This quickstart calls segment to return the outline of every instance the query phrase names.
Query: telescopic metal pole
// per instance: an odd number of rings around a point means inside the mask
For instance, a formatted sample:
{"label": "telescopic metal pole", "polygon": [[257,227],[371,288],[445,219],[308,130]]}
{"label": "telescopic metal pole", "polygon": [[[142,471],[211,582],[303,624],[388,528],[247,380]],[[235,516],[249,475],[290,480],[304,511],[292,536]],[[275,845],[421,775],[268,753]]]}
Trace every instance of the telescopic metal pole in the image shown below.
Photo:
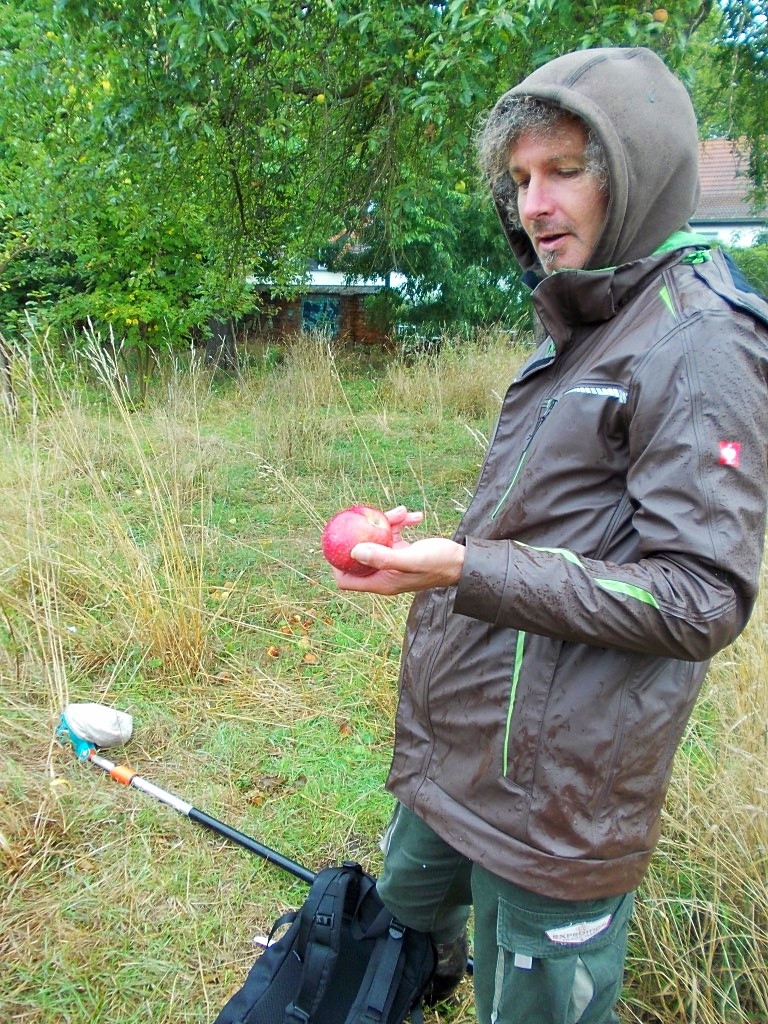
{"label": "telescopic metal pole", "polygon": [[[64,712],[56,733],[58,740],[72,745],[79,760],[89,762],[108,774],[115,781],[143,792],[224,838],[237,844],[310,885],[314,882],[316,875],[310,869],[274,850],[195,807],[175,794],[163,789],[140,775],[130,767],[116,764],[96,752],[94,740],[83,736],[75,730]],[[467,959],[467,973],[472,974],[474,969],[473,958]],[[109,740],[108,746],[118,745],[116,741]],[[99,705],[89,705],[89,709],[99,709]]]}
{"label": "telescopic metal pole", "polygon": [[163,789],[140,775],[128,766],[116,764],[91,749],[83,759],[88,761],[103,770],[115,781],[138,790],[181,813],[196,823],[205,827],[226,839],[235,843],[311,885],[315,878],[315,873],[299,863],[266,846],[244,833],[233,828],[192,805],[178,796]]}

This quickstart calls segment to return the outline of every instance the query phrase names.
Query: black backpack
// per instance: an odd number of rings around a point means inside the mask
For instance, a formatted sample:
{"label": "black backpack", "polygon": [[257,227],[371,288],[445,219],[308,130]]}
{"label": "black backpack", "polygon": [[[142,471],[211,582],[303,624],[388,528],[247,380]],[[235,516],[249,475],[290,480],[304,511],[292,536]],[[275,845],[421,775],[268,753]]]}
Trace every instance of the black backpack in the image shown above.
{"label": "black backpack", "polygon": [[[253,965],[242,988],[229,999],[214,1024],[401,1024],[411,1013],[412,1024],[422,1021],[421,997],[436,968],[435,948],[429,936],[405,927],[386,910],[375,888],[375,879],[354,862],[320,870],[301,909],[276,919],[270,934],[270,943]],[[286,924],[289,929],[273,943],[272,936]]]}

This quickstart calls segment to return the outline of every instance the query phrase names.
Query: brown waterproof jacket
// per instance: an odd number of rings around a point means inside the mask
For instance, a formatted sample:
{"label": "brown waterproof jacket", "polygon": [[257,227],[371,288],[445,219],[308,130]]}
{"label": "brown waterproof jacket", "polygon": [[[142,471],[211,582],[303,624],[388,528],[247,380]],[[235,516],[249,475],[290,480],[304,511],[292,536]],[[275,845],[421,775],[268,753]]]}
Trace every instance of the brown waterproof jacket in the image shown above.
{"label": "brown waterproof jacket", "polygon": [[604,270],[563,271],[541,281],[532,294],[549,336],[509,386],[472,502],[455,536],[468,549],[459,586],[419,593],[410,610],[403,651],[395,749],[387,788],[455,848],[489,870],[533,891],[564,899],[597,898],[633,890],[641,880],[658,838],[661,811],[676,751],[712,655],[733,641],[745,625],[754,603],[763,547],[768,486],[768,304],[736,283],[725,258],[682,232],[651,255]]}

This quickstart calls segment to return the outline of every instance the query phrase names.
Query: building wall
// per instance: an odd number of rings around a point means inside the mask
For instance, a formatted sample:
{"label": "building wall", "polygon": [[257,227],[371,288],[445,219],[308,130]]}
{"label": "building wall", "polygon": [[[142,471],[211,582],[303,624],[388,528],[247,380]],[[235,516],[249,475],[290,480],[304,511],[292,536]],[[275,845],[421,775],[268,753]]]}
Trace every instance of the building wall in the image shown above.
{"label": "building wall", "polygon": [[345,294],[319,293],[288,300],[282,299],[270,300],[270,305],[274,312],[263,325],[263,330],[271,332],[278,338],[286,339],[305,330],[320,329],[327,330],[341,341],[356,344],[385,344],[388,340],[386,335],[368,322],[365,315],[365,296],[361,294]]}
{"label": "building wall", "polygon": [[749,247],[755,244],[758,236],[765,233],[767,229],[765,225],[717,226],[706,223],[692,223],[692,227],[695,232],[702,235],[715,242],[734,247]]}
{"label": "building wall", "polygon": [[386,335],[368,322],[365,312],[365,296],[358,294],[354,295],[341,297],[340,312],[340,333],[341,337],[357,344],[381,344],[387,341]]}

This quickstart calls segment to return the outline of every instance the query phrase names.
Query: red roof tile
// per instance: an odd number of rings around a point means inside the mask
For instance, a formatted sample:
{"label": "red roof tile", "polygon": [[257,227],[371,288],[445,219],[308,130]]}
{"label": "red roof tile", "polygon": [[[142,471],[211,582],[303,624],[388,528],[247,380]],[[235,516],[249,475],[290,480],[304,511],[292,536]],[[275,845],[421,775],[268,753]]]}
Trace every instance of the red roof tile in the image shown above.
{"label": "red roof tile", "polygon": [[748,155],[745,149],[730,140],[717,139],[702,141],[699,146],[699,173],[701,185],[701,198],[691,223],[768,220],[768,211],[765,207],[757,210],[749,198],[751,183],[748,173]]}

